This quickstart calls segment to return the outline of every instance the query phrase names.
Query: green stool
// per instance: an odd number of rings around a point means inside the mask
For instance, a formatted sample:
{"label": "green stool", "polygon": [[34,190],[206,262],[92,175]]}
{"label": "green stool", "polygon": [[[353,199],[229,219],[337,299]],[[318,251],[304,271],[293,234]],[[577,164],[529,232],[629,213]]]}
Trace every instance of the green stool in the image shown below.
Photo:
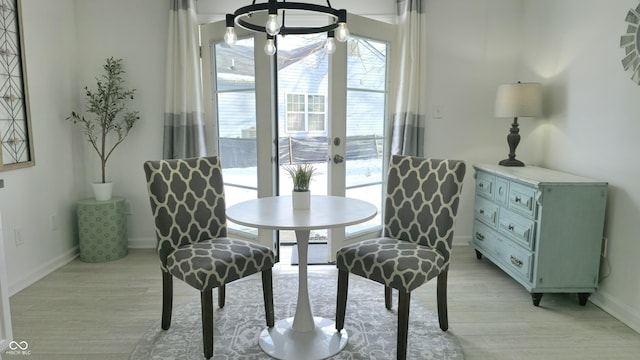
{"label": "green stool", "polygon": [[77,208],[79,239],[80,260],[87,262],[103,262],[115,260],[126,256],[128,252],[128,241],[126,229],[127,227],[125,209],[125,199],[121,197],[114,197],[110,200],[106,201],[97,201],[94,199],[87,199],[78,201]]}

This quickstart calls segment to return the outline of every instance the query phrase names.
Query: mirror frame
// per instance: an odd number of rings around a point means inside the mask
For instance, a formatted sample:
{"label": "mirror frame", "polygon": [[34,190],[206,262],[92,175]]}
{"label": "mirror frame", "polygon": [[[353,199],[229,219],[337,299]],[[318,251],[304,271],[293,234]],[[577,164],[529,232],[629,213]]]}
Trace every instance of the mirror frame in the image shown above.
{"label": "mirror frame", "polygon": [[[35,166],[35,158],[31,120],[24,41],[22,22],[22,0],[12,0],[3,2],[0,6],[0,12],[15,12],[14,22],[0,23],[0,31],[7,33],[15,32],[16,43],[10,45],[10,36],[5,36],[4,41],[0,43],[0,78],[6,77],[7,83],[12,82],[11,86],[5,94],[0,93],[0,104],[4,105],[4,109],[10,109],[5,112],[6,118],[0,117],[0,171],[3,171]],[[2,129],[12,129],[9,135]],[[11,48],[11,45],[15,48],[15,55]],[[11,17],[2,16],[6,19],[11,19]],[[11,65],[17,66],[11,70]],[[13,57],[18,61],[11,61]],[[4,87],[0,82],[0,88]]]}

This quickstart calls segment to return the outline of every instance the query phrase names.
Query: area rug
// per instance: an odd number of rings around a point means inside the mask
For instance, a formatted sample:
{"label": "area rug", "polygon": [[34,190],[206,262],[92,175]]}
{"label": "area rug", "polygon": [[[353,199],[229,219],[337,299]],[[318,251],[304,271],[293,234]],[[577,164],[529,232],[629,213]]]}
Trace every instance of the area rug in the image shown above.
{"label": "area rug", "polygon": [[[385,360],[396,358],[397,312],[397,293],[394,292],[394,308],[388,312],[384,306],[384,289],[382,285],[350,274],[345,327],[350,337],[346,348],[332,359],[376,359]],[[228,285],[226,293],[227,299],[224,309],[214,308],[214,359],[270,359],[259,347],[258,340],[265,323],[261,281],[259,276],[254,275]],[[197,295],[197,301],[174,307],[171,328],[165,332],[160,328],[160,319],[141,338],[130,356],[130,360],[163,359],[203,359],[200,303]],[[417,301],[411,301],[407,359],[436,360],[463,359],[462,349],[454,335],[440,330],[436,314]],[[308,282],[313,315],[335,319],[337,276],[309,272]],[[276,320],[294,316],[297,294],[297,273],[273,275],[275,314]]]}

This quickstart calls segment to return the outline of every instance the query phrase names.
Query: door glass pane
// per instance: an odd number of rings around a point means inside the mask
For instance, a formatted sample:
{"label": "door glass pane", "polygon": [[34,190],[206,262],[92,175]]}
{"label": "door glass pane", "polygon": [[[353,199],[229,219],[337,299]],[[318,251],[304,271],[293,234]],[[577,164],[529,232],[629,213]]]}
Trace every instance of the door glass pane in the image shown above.
{"label": "door glass pane", "polygon": [[[291,35],[284,37],[279,36],[277,45],[278,83],[278,122],[279,144],[279,195],[289,196],[293,188],[292,181],[283,167],[290,164],[310,163],[314,165],[318,172],[314,177],[309,187],[313,195],[327,195],[327,165],[326,158],[328,148],[326,126],[326,103],[328,87],[328,57],[323,46],[327,34],[315,34],[313,35]],[[311,232],[311,241],[326,242],[326,230]],[[294,242],[295,237],[293,232],[280,231],[280,243]]]}
{"label": "door glass pane", "polygon": [[[253,38],[239,40],[232,48],[224,43],[216,43],[212,58],[215,63],[216,75],[215,92],[216,96],[219,143],[219,149],[225,186],[225,199],[228,206],[247,200],[257,198],[257,156],[256,123],[255,76]],[[228,227],[257,234],[257,230],[253,228],[247,228],[229,221]]]}
{"label": "door glass pane", "polygon": [[368,222],[345,228],[347,236],[361,230],[376,226],[381,225],[383,171],[384,137],[384,132],[387,109],[387,43],[353,36],[348,40],[347,81],[347,119],[346,168],[346,196],[368,201],[378,206],[378,216]]}

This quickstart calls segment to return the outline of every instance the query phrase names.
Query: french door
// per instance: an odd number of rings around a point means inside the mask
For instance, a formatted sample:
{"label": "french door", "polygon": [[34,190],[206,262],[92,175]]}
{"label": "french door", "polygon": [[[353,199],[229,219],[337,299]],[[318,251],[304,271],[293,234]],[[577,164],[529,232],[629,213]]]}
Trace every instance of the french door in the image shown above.
{"label": "french door", "polygon": [[[352,35],[346,43],[340,43],[332,55],[325,53],[323,46],[325,34],[276,37],[278,51],[275,56],[267,56],[263,51],[265,34],[237,31],[239,40],[232,48],[222,41],[225,30],[224,22],[203,25],[201,29],[203,80],[207,117],[217,131],[218,147],[221,158],[228,206],[251,198],[290,194],[293,186],[284,169],[285,164],[312,163],[319,173],[311,184],[311,193],[359,198],[377,205],[380,211],[377,217],[366,223],[350,227],[312,233],[312,241],[329,243],[326,258],[330,261],[339,247],[360,239],[379,234],[381,227],[382,196],[386,171],[389,127],[387,121],[389,110],[389,70],[393,65],[392,44],[395,39],[395,26],[349,14],[348,23]],[[277,249],[279,241],[286,242],[293,241],[293,235],[283,232],[278,236],[270,232],[240,227],[229,223],[234,235],[248,238]]]}

